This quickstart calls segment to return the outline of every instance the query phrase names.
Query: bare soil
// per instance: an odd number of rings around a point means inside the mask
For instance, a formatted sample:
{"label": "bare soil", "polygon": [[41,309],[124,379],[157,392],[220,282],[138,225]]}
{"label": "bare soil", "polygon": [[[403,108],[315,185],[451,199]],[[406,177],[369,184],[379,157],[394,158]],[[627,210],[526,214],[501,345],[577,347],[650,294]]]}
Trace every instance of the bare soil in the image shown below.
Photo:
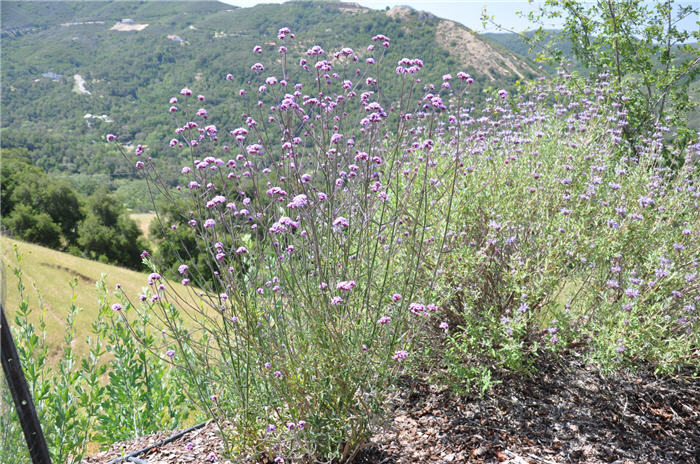
{"label": "bare soil", "polygon": [[140,31],[145,29],[150,24],[127,24],[120,22],[118,22],[109,29],[112,30],[124,32],[131,31]]}
{"label": "bare soil", "polygon": [[[635,464],[648,463],[700,463],[700,380],[689,371],[685,381],[657,376],[648,371],[626,372],[605,375],[584,363],[581,356],[574,353],[565,359],[545,356],[537,359],[537,374],[529,376],[502,374],[497,385],[482,398],[470,398],[454,394],[449,388],[414,379],[404,379],[394,404],[388,426],[374,435],[370,445],[359,453],[354,462],[358,464],[459,463],[510,463],[514,464],[591,463]],[[212,423],[139,457],[151,464],[210,462],[210,455],[214,452],[214,462],[229,462],[221,455],[223,448]],[[161,433],[128,443],[118,444],[86,460],[86,464],[103,464],[125,453],[153,444],[173,433]]]}
{"label": "bare soil", "polygon": [[467,69],[476,69],[485,74],[493,81],[500,75],[510,76],[514,75],[523,80],[524,76],[521,71],[534,71],[527,63],[512,54],[504,54],[474,32],[453,21],[441,20],[436,29],[436,42],[444,49],[459,59],[461,65]]}

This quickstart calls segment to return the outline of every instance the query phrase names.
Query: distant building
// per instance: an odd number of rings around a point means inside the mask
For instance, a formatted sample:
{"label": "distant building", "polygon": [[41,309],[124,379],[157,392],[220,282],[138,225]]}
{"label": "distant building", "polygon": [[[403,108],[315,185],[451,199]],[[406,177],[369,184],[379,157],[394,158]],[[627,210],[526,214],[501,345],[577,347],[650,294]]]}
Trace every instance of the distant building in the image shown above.
{"label": "distant building", "polygon": [[178,42],[183,42],[183,39],[180,37],[176,35],[171,35],[173,34],[166,36],[171,40]]}
{"label": "distant building", "polygon": [[63,77],[62,75],[51,72],[47,72],[42,74],[42,77],[48,78],[54,80],[58,80],[62,78]]}
{"label": "distant building", "polygon": [[134,20],[130,18],[125,18],[120,21],[124,24],[134,24]]}

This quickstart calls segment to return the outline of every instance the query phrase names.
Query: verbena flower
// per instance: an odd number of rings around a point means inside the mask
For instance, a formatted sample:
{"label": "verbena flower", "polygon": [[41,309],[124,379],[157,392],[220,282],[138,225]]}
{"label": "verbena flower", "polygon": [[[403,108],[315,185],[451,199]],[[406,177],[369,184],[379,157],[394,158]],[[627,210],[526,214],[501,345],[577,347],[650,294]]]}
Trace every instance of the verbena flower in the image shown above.
{"label": "verbena flower", "polygon": [[339,290],[349,291],[353,289],[356,285],[356,281],[350,280],[352,281],[341,281],[336,284],[336,288]]}

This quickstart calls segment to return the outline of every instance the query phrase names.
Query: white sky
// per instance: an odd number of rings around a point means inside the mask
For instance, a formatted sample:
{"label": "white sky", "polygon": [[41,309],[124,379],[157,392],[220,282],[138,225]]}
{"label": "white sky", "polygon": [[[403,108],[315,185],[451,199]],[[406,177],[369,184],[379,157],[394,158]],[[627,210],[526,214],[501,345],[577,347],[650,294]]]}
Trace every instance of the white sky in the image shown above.
{"label": "white sky", "polygon": [[[506,27],[515,29],[519,31],[523,29],[526,22],[519,18],[516,12],[521,11],[526,12],[534,9],[534,5],[543,2],[536,2],[530,3],[526,0],[515,1],[473,0],[349,0],[363,6],[375,9],[383,9],[387,6],[406,5],[410,6],[417,10],[422,10],[430,12],[439,17],[453,20],[459,22],[472,29],[479,31],[484,31],[481,20],[481,11],[486,5],[488,14],[495,17],[496,21]],[[263,3],[284,3],[284,0],[220,0],[226,3],[242,7],[249,7]],[[490,31],[495,31],[494,27],[486,27]]]}
{"label": "white sky", "polygon": [[[351,1],[372,9],[383,9],[387,6],[407,5],[416,9],[430,12],[439,17],[453,20],[461,23],[470,28],[479,32],[495,32],[496,28],[492,26],[483,27],[481,19],[481,11],[485,6],[490,16],[494,16],[497,23],[509,29],[521,31],[527,28],[529,22],[519,17],[518,12],[526,13],[537,9],[538,5],[545,2],[536,0],[531,2],[527,0],[351,0]],[[249,7],[262,3],[283,3],[283,0],[220,0],[226,3],[242,7]],[[696,22],[699,18],[688,18],[680,26],[690,31],[700,28]],[[681,3],[694,5],[700,8],[700,0],[694,0]],[[548,27],[559,27],[562,23],[549,23]]]}

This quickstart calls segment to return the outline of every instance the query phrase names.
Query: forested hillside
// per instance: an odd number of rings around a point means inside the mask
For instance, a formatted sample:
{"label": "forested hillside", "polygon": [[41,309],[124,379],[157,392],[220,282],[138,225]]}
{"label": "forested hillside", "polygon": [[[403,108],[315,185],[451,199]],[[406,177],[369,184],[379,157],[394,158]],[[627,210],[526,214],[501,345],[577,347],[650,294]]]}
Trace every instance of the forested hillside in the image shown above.
{"label": "forested hillside", "polygon": [[[19,3],[3,2],[2,27],[3,41],[2,138],[4,147],[27,147],[35,165],[43,169],[68,174],[79,189],[114,181],[113,188],[123,184],[117,179],[130,176],[128,169],[104,142],[104,133],[115,133],[122,141],[147,144],[154,159],[162,155],[172,134],[167,100],[183,86],[207,96],[211,116],[221,128],[232,128],[239,124],[241,109],[224,105],[224,101],[255,75],[249,66],[258,60],[252,52],[252,44],[262,45],[264,54],[277,53],[269,39],[281,26],[292,25],[303,40],[295,44],[300,48],[320,45],[331,54],[342,45],[357,49],[359,56],[373,34],[380,31],[401,44],[388,50],[386,59],[393,63],[405,56],[422,58],[426,65],[425,82],[439,82],[441,75],[460,67],[474,76],[478,90],[533,76],[534,66],[500,46],[478,36],[461,25],[406,8],[378,12],[350,4],[327,2],[296,2],[239,9],[215,2],[175,2],[161,3],[43,2]],[[397,94],[398,89],[385,88],[388,100]],[[230,73],[233,81],[223,79]]]}
{"label": "forested hillside", "polygon": [[[211,122],[226,131],[242,125],[245,100],[232,100],[242,87],[248,89],[249,99],[256,98],[257,86],[250,88],[250,81],[257,76],[250,65],[277,59],[278,51],[271,39],[279,28],[291,24],[303,40],[293,43],[299,52],[318,44],[331,55],[342,47],[353,47],[359,57],[357,67],[372,54],[365,49],[378,30],[399,44],[386,50],[384,59],[393,64],[403,57],[422,58],[427,71],[421,78],[427,83],[440,83],[442,75],[461,68],[475,76],[474,97],[490,86],[501,86],[534,75],[535,65],[453,22],[404,7],[378,12],[351,3],[306,1],[241,9],[217,2],[2,2],[2,144],[7,168],[2,172],[4,227],[15,237],[123,265],[138,266],[137,228],[123,216],[123,208],[144,212],[154,208],[144,182],[104,139],[106,133],[113,133],[132,150],[140,143],[159,166],[171,167],[167,180],[173,187],[177,182],[176,158],[168,144],[175,134],[169,99],[185,86],[205,96]],[[51,208],[46,188],[13,188],[27,178],[42,179],[47,175],[60,180],[60,190],[70,196],[74,205],[66,216],[63,209]],[[109,200],[117,213],[113,220],[95,221],[89,205],[94,191],[117,194]],[[390,108],[401,90],[390,85],[381,87],[381,101]],[[384,67],[378,78],[388,77],[394,67]],[[300,82],[313,83],[313,72],[307,72]],[[121,245],[118,236],[126,236],[130,246]],[[260,53],[253,53],[253,45],[260,45]]]}

